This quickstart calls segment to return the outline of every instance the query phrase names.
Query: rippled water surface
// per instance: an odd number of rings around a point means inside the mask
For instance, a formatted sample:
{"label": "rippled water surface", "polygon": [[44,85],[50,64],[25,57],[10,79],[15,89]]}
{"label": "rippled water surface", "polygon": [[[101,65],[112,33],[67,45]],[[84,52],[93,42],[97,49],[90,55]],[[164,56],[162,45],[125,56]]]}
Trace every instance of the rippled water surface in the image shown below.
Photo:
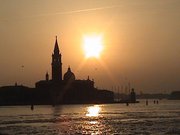
{"label": "rippled water surface", "polygon": [[153,101],[149,101],[149,105],[147,106],[145,105],[145,101],[141,100],[139,104],[131,104],[127,107],[126,104],[110,104],[92,105],[88,104],[84,105],[66,105],[51,107],[53,106],[34,106],[34,110],[32,112],[29,106],[16,106],[0,107],[0,134],[17,134],[15,135],[34,134],[42,135],[47,134],[51,135],[64,134],[148,134],[165,134],[170,135],[175,134],[180,135],[180,101],[159,100],[159,104],[154,104]]}

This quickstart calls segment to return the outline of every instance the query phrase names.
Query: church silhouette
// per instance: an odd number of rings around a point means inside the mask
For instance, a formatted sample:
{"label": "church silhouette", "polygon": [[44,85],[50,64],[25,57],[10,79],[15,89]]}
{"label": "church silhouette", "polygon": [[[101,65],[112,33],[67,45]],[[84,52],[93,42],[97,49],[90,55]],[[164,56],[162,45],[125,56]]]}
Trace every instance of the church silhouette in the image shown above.
{"label": "church silhouette", "polygon": [[72,104],[91,103],[110,103],[114,102],[114,94],[112,91],[104,90],[100,90],[94,87],[94,80],[90,80],[89,77],[85,80],[76,80],[75,74],[72,72],[70,66],[68,67],[67,72],[66,72],[63,77],[62,71],[62,67],[61,54],[59,48],[58,42],[56,37],[53,54],[52,55],[52,64],[51,62],[52,70],[52,79],[49,79],[49,75],[50,74],[46,73],[45,78],[45,80],[41,80],[37,82],[36,82],[35,86],[36,86],[35,90],[33,94],[33,100],[34,104],[54,104],[52,105],[61,104]]}

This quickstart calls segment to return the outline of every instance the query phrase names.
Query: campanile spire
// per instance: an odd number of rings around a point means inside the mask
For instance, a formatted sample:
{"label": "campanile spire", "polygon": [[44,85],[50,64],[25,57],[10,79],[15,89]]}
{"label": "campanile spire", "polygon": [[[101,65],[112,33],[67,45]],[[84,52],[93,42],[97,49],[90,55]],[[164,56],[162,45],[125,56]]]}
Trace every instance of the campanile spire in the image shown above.
{"label": "campanile spire", "polygon": [[62,68],[61,55],[59,49],[57,38],[57,35],[56,38],[54,47],[54,51],[52,55],[52,65],[51,63],[52,67],[52,80],[55,81],[61,81],[62,79]]}
{"label": "campanile spire", "polygon": [[59,48],[57,39],[57,35],[56,37],[54,49],[54,55],[55,53],[59,54]]}

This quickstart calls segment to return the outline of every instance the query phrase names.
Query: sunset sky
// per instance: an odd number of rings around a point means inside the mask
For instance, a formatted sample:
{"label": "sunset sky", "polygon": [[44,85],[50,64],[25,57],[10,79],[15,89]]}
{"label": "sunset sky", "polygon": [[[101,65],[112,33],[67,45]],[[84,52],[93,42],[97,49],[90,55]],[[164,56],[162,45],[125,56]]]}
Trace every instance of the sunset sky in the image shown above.
{"label": "sunset sky", "polygon": [[[34,87],[35,82],[45,78],[45,73],[48,71],[51,76],[51,57],[55,41],[55,37],[57,34],[63,65],[63,75],[70,64],[72,70],[75,74],[77,79],[87,79],[88,75],[95,80],[95,86],[99,88],[104,88],[111,89],[123,85],[130,83],[132,87],[134,87],[137,92],[141,91],[151,93],[164,92],[168,93],[174,90],[180,90],[180,0],[0,0],[0,86],[9,85],[13,85],[16,83],[26,85],[30,87]],[[83,37],[87,35],[102,35],[102,41],[103,49],[98,58],[87,58],[83,46]]]}

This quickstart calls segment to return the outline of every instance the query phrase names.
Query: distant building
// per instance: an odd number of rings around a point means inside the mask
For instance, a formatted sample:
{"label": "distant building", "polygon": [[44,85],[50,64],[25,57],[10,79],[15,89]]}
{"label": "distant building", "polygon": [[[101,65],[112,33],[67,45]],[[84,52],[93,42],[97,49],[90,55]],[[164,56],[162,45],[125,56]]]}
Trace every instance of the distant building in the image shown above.
{"label": "distant building", "polygon": [[136,101],[136,94],[133,88],[132,89],[132,90],[130,94],[130,102],[131,102],[135,103]]}
{"label": "distant building", "polygon": [[62,80],[62,66],[61,55],[58,44],[57,37],[56,38],[54,49],[52,56],[52,64],[51,62],[52,70],[52,79],[49,79],[49,75],[50,74],[46,73],[45,78],[45,80],[41,80],[37,82],[36,81],[35,87],[36,85],[35,97],[35,101],[38,103],[50,103],[50,102],[54,104],[67,103],[85,103],[106,102],[113,102],[114,98],[113,96],[113,92],[105,90],[97,90],[94,86],[94,81],[89,79],[89,75],[86,80],[76,80],[75,74],[74,74],[69,66],[66,73],[64,75]]}
{"label": "distant building", "polygon": [[180,91],[175,91],[171,92],[171,93],[169,97],[170,100],[180,100]]}
{"label": "distant building", "polygon": [[14,86],[6,86],[0,87],[0,106],[4,105],[8,106],[6,105],[24,105],[31,104],[32,102],[33,97],[32,93],[33,95],[33,90],[34,90],[33,88],[29,88],[21,85],[18,85],[16,82]]}

